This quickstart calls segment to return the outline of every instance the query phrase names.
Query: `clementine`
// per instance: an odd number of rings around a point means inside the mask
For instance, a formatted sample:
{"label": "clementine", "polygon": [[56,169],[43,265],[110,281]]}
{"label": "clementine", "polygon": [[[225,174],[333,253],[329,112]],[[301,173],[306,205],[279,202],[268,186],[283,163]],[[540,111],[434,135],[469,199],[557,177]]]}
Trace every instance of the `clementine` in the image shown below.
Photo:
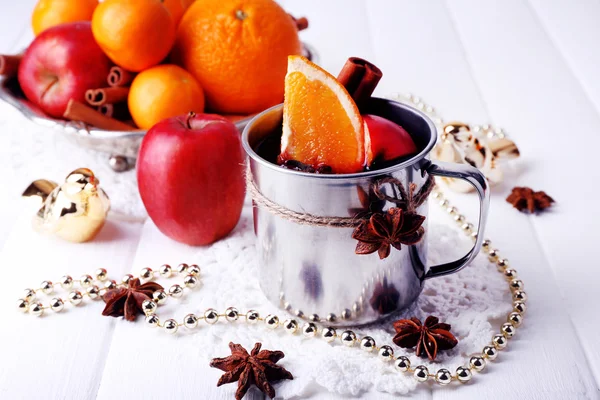
{"label": "clementine", "polygon": [[281,142],[281,159],[299,161],[317,168],[323,164],[331,167],[334,173],[353,173],[363,171],[365,164],[365,138],[364,122],[356,105],[344,86],[333,76],[302,56],[290,56],[287,74],[285,78],[285,97],[283,115],[283,132]]}
{"label": "clementine", "polygon": [[179,24],[173,58],[177,64],[181,65],[196,77],[205,91],[207,102],[207,107],[216,112],[232,114],[249,114],[257,112],[279,103],[283,100],[285,75],[287,66],[287,56],[301,54],[302,49],[295,23],[289,15],[273,0],[196,0],[190,7]]}
{"label": "clementine", "polygon": [[175,25],[178,25],[185,12],[195,0],[163,0],[163,3],[168,10],[169,10],[174,21]]}
{"label": "clementine", "polygon": [[150,68],[138,74],[132,82],[128,98],[128,107],[134,121],[139,128],[148,129],[163,119],[185,114],[191,112],[200,113],[204,112],[204,94],[201,87],[193,76],[179,66],[166,64]]}
{"label": "clementine", "polygon": [[105,0],[95,10],[92,20],[92,30],[95,38],[99,45],[113,62],[127,70],[138,72],[160,63],[169,53],[175,40],[176,28],[170,13],[160,0]]}
{"label": "clementine", "polygon": [[39,0],[34,9],[32,16],[32,28],[36,36],[48,28],[58,25],[66,23],[84,21],[91,21],[95,9],[98,4],[98,0]]}

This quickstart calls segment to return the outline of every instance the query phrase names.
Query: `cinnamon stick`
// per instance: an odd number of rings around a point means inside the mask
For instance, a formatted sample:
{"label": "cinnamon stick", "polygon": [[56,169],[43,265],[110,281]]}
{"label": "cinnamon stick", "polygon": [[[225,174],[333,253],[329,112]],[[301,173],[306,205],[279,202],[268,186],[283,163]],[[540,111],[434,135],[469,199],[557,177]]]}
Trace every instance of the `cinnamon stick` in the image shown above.
{"label": "cinnamon stick", "polygon": [[98,112],[102,114],[112,118],[129,124],[131,120],[131,116],[128,108],[127,103],[118,103],[116,104],[105,104],[96,108]]}
{"label": "cinnamon stick", "polygon": [[85,95],[87,103],[92,106],[101,106],[105,104],[111,104],[118,103],[126,101],[129,93],[129,87],[124,87],[117,86],[113,87],[87,90]]}
{"label": "cinnamon stick", "polygon": [[100,106],[97,106],[96,110],[103,115],[107,117],[112,118],[114,114],[114,105],[112,104],[104,104]]}
{"label": "cinnamon stick", "polygon": [[22,59],[22,55],[0,55],[0,75],[9,77],[13,77],[17,75],[20,64]]}
{"label": "cinnamon stick", "polygon": [[289,14],[288,13],[293,20],[296,25],[298,31],[301,31],[306,29],[309,27],[309,23],[307,18],[305,17],[295,18],[293,15]]}
{"label": "cinnamon stick", "polygon": [[135,74],[122,68],[118,66],[115,66],[110,69],[107,79],[108,85],[112,87],[119,86],[125,86],[132,82],[135,76]]}
{"label": "cinnamon stick", "polygon": [[78,101],[71,99],[63,116],[66,119],[74,121],[79,121],[92,126],[96,127],[100,129],[120,131],[129,131],[137,129],[122,122],[104,115],[92,108]]}
{"label": "cinnamon stick", "polygon": [[363,59],[355,57],[351,57],[347,61],[337,78],[340,83],[346,88],[358,107],[360,109],[371,96],[383,75],[380,69],[373,64]]}

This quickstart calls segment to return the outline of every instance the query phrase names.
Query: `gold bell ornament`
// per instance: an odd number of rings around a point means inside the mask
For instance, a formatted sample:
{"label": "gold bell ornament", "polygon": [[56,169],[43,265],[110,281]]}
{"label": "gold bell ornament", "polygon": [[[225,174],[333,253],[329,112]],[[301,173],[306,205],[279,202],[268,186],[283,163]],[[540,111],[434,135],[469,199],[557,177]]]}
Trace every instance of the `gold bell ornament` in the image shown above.
{"label": "gold bell ornament", "polygon": [[[469,164],[481,170],[492,185],[499,183],[503,180],[503,172],[499,165],[499,161],[513,159],[519,157],[520,153],[515,143],[507,138],[503,131],[491,127],[487,125],[471,127],[463,122],[451,122],[443,125],[440,140],[433,153],[434,158],[443,161]],[[467,192],[473,189],[471,185],[461,180],[449,178],[441,178],[450,189],[460,192]]]}
{"label": "gold bell ornament", "polygon": [[26,197],[38,197],[42,203],[41,207],[33,219],[33,226],[36,231],[47,234],[53,234],[67,241],[80,243],[88,241],[94,238],[104,225],[110,206],[110,201],[106,193],[98,186],[99,182],[92,171],[86,168],[81,168],[73,171],[66,178],[64,183],[60,185],[54,182],[42,179],[32,182],[22,195]]}

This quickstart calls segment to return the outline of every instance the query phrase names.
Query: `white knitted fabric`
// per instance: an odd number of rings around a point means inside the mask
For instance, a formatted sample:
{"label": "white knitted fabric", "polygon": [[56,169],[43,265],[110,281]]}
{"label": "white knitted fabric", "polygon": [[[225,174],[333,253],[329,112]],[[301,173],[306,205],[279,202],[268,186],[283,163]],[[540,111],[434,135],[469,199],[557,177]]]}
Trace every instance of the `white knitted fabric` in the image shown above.
{"label": "white knitted fabric", "polygon": [[101,185],[111,199],[111,208],[115,215],[121,215],[132,219],[143,220],[147,215],[139,197],[134,169],[120,174],[115,172],[109,167],[107,154],[80,148],[66,139],[59,130],[45,127],[33,123],[25,118],[18,112],[0,101],[0,156],[3,161],[0,165],[0,176],[12,180],[10,187],[20,187],[24,190],[29,183],[37,179],[48,179],[59,183],[63,182],[67,174],[77,168],[86,167],[91,169],[99,179]]}
{"label": "white knitted fabric", "polygon": [[[286,356],[280,363],[292,372],[295,380],[278,383],[276,389],[278,397],[286,398],[310,396],[316,385],[344,396],[373,391],[406,394],[415,388],[416,383],[411,376],[396,372],[391,364],[383,363],[372,354],[366,354],[358,349],[328,344],[319,339],[307,339],[299,335],[290,335],[280,330],[271,332],[260,326],[217,324],[196,330],[174,347],[172,351],[198,355],[199,361],[208,363],[211,358],[229,354],[227,343],[232,341],[251,348],[255,342],[263,342],[263,348],[284,351]],[[442,368],[454,369],[465,363],[466,357],[486,345],[511,306],[506,281],[481,254],[470,266],[455,274],[427,281],[423,293],[415,304],[396,317],[401,318],[415,316],[422,319],[431,314],[452,325],[452,332],[460,339],[456,349],[440,353],[435,363],[416,358],[412,350],[403,350],[393,345],[396,355],[407,354],[413,363],[423,363],[433,371]],[[25,186],[34,179],[45,178],[60,182],[74,168],[87,167],[92,169],[111,198],[113,212],[139,219],[146,216],[138,194],[134,171],[116,174],[109,167],[106,154],[83,150],[73,145],[56,132],[29,122],[5,105],[0,103],[0,156],[4,162],[0,164],[0,175],[12,180],[10,187]],[[277,313],[283,321],[287,315],[266,300],[259,287],[250,207],[246,205],[242,218],[233,234],[211,246],[194,249],[181,246],[156,233],[152,247],[157,251],[144,257],[139,253],[131,271],[135,272],[167,254],[180,256],[185,253],[188,261],[202,265],[203,288],[188,295],[180,302],[168,302],[161,310],[160,315],[172,315],[180,319],[189,312],[197,312],[213,306],[220,311],[233,304],[243,310],[256,309],[265,314],[269,312]],[[436,264],[458,258],[467,251],[470,241],[450,224],[449,218],[432,205],[429,220],[429,264]],[[356,330],[358,335],[371,335],[379,345],[392,343],[393,331],[390,321]],[[149,220],[150,230],[157,231]],[[172,282],[158,281],[167,286]],[[143,321],[138,321],[142,330]]]}
{"label": "white knitted fabric", "polygon": [[[178,342],[177,353],[195,355],[202,362],[230,354],[226,344],[232,341],[251,349],[255,342],[263,342],[263,348],[284,351],[285,357],[280,363],[293,373],[295,380],[278,383],[276,389],[278,398],[301,398],[315,392],[315,385],[344,396],[373,391],[407,394],[417,386],[412,376],[396,372],[391,363],[383,363],[373,354],[366,354],[356,347],[352,348],[329,344],[318,338],[304,338],[301,334],[291,335],[281,329],[271,331],[261,324],[255,325],[219,323],[209,327],[205,325],[189,334],[182,328],[185,339]],[[400,349],[392,343],[393,332],[391,321],[356,329],[357,335],[371,335],[378,345],[391,344],[397,355],[408,355],[413,363],[423,363],[433,371],[443,367],[453,370],[464,363],[472,353],[481,351],[498,329],[501,319],[511,310],[511,300],[506,281],[487,260],[484,255],[480,255],[470,266],[455,274],[427,281],[423,293],[415,304],[396,316],[400,318],[415,316],[422,319],[431,314],[452,325],[452,331],[460,341],[453,350],[439,353],[437,361],[433,363],[416,357],[413,350]],[[138,253],[133,271],[148,265],[149,260],[155,260],[158,253],[171,257],[177,255],[202,266],[202,288],[185,296],[182,303],[169,301],[160,311],[160,315],[181,318],[189,312],[200,313],[211,306],[220,311],[232,305],[243,311],[256,308],[264,316],[268,313],[276,313],[281,321],[291,317],[268,301],[259,289],[257,260],[250,208],[246,207],[239,225],[231,236],[211,246],[195,249],[182,247],[167,240],[162,241],[154,226],[149,227],[153,233],[147,239],[153,242],[152,247],[160,246],[162,250],[143,254]],[[465,254],[472,242],[451,225],[448,217],[432,205],[429,226],[429,264],[451,261]],[[158,280],[162,284],[170,285],[169,280]],[[161,336],[165,332],[154,332]]]}

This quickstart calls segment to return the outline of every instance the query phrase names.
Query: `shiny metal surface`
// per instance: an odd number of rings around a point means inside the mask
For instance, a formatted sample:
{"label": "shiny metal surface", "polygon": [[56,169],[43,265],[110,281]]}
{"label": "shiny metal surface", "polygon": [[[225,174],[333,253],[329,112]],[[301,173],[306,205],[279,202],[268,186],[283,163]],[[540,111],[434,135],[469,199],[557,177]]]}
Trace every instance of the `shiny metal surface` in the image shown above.
{"label": "shiny metal surface", "polygon": [[[428,226],[423,241],[413,246],[403,246],[400,251],[394,249],[386,259],[380,260],[377,254],[355,255],[356,240],[351,238],[353,228],[318,227],[297,224],[272,214],[268,210],[254,207],[254,222],[260,266],[260,284],[267,298],[281,307],[304,318],[326,320],[332,326],[358,325],[373,322],[412,303],[420,293],[425,279],[456,271],[468,264],[477,253],[481,244],[481,235],[471,252],[455,262],[429,268],[425,266],[428,244]],[[265,137],[281,130],[282,106],[276,106],[258,115],[245,128],[242,138],[256,185],[265,197],[292,210],[322,216],[352,217],[362,207],[358,191],[367,191],[375,180],[390,176],[401,180],[406,187],[413,182],[420,188],[426,180],[429,173],[466,179],[476,187],[482,200],[481,207],[480,230],[484,227],[488,204],[488,194],[484,176],[476,168],[451,164],[434,164],[429,159],[429,154],[435,144],[437,137],[435,126],[424,114],[409,106],[389,100],[373,98],[367,112],[374,113],[401,124],[412,135],[421,151],[409,160],[384,169],[344,175],[319,175],[284,169],[261,158],[254,150]],[[417,211],[427,217],[428,205],[426,201]]]}

